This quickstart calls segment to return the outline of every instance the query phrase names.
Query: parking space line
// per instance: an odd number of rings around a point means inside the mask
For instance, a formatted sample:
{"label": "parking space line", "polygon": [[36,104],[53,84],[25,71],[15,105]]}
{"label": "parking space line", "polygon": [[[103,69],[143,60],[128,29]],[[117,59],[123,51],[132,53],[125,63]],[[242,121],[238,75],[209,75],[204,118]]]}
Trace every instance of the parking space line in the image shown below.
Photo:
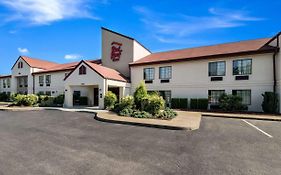
{"label": "parking space line", "polygon": [[261,132],[267,136],[271,138],[273,138],[273,136],[267,133],[256,126],[247,121],[243,119],[241,120],[243,121],[254,128]]}

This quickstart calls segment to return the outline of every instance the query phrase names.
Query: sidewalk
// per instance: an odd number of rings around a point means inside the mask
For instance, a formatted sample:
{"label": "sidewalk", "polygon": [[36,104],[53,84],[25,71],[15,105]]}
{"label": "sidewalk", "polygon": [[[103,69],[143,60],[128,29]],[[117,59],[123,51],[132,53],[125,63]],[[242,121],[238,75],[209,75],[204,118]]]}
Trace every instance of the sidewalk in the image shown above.
{"label": "sidewalk", "polygon": [[216,117],[229,118],[246,119],[262,120],[277,121],[281,121],[281,116],[275,115],[256,114],[240,114],[222,113],[206,112],[202,112],[201,114],[202,116],[211,117]]}
{"label": "sidewalk", "polygon": [[199,129],[201,120],[201,114],[197,112],[196,112],[177,111],[178,115],[178,116],[171,120],[150,119],[146,119],[129,117],[125,117],[119,116],[116,114],[112,112],[98,112],[96,118],[99,120],[107,122],[124,124],[135,125],[151,127],[161,128],[177,130],[194,130]]}

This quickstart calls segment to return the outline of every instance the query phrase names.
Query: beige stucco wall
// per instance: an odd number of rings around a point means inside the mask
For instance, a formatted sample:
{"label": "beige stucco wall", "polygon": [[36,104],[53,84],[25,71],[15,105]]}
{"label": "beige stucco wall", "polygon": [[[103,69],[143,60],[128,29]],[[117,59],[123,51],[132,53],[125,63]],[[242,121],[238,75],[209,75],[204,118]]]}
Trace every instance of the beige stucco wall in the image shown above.
{"label": "beige stucco wall", "polygon": [[[129,63],[130,63],[137,60],[150,54],[150,52],[134,40],[117,34],[111,32],[103,29],[102,32],[102,64],[107,67],[112,68],[118,71],[127,77],[130,77]],[[114,42],[122,43],[121,49],[122,53],[119,61],[112,61],[111,58],[111,43]]]}
{"label": "beige stucco wall", "polygon": [[[191,61],[172,63],[141,66],[131,67],[131,85],[132,89],[131,93],[133,93],[136,87],[143,79],[143,68],[148,67],[155,67],[155,78],[152,84],[147,84],[148,90],[171,90],[172,98],[180,97],[191,98],[208,98],[208,90],[226,90],[226,93],[230,93],[236,89],[251,89],[252,96],[251,103],[248,110],[259,111],[263,110],[261,109],[262,98],[261,94],[267,91],[273,91],[273,82],[272,59],[272,54],[261,54],[259,55],[252,55],[237,57],[224,58],[208,59],[195,61]],[[238,59],[242,59],[244,58],[252,58],[252,73],[249,77],[249,80],[235,80],[235,76],[232,75],[232,64],[233,60]],[[223,81],[218,81],[214,82],[210,81],[210,77],[208,75],[208,63],[214,61],[226,61],[226,76],[223,77]],[[159,67],[163,66],[172,66],[172,78],[169,83],[160,83],[159,74]]]}
{"label": "beige stucco wall", "polygon": [[[81,91],[85,91],[85,88],[91,88],[88,86],[92,86],[93,89],[93,85],[98,86],[99,90],[99,106],[101,109],[104,108],[104,97],[106,89],[105,88],[105,80],[98,74],[86,65],[87,64],[82,63],[78,68],[74,70],[70,76],[64,81],[65,97],[65,106],[68,107],[72,107],[73,105],[72,101],[73,99],[73,93],[76,89],[77,90],[81,89],[81,87],[86,87]],[[87,70],[87,74],[85,75],[79,75],[79,67],[83,65],[86,66]],[[91,93],[92,90],[87,91]],[[92,97],[88,97],[91,99],[92,99]],[[88,94],[89,96],[92,94]]]}
{"label": "beige stucco wall", "polygon": [[[50,91],[52,96],[57,96],[63,94],[64,94],[64,83],[65,73],[70,72],[68,71],[63,71],[59,72],[56,72],[40,74],[36,74],[34,75],[35,81],[35,94],[39,93],[40,91],[45,93],[46,91]],[[45,79],[46,81],[46,75],[51,75],[51,82],[50,86],[46,86]],[[44,76],[44,85],[42,86],[39,85],[39,76]]]}

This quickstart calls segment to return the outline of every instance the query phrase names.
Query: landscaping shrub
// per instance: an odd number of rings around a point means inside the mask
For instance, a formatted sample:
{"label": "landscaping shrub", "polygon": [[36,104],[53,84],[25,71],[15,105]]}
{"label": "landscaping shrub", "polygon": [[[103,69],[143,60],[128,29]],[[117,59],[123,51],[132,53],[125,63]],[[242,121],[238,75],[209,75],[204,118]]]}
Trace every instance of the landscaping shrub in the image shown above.
{"label": "landscaping shrub", "polygon": [[276,93],[272,92],[264,92],[266,93],[262,94],[263,98],[262,108],[264,112],[269,113],[276,113],[278,108],[278,95]]}
{"label": "landscaping shrub", "polygon": [[32,106],[38,103],[38,96],[33,94],[24,95],[18,94],[13,96],[13,101],[15,105],[20,106]]}
{"label": "landscaping shrub", "polygon": [[4,101],[4,102],[8,101],[10,97],[7,93],[3,92],[1,93],[0,94],[0,101]]}
{"label": "landscaping shrub", "polygon": [[64,98],[65,98],[64,94],[60,94],[62,95],[58,95],[56,98],[55,96],[54,103],[55,104],[58,106],[62,106],[64,103]]}
{"label": "landscaping shrub", "polygon": [[113,92],[109,91],[105,94],[104,102],[105,108],[110,110],[114,108],[115,104],[117,101],[117,97]]}
{"label": "landscaping shrub", "polygon": [[152,115],[149,113],[145,111],[141,111],[137,110],[135,111],[133,111],[132,115],[131,113],[131,117],[140,118],[152,118]]}
{"label": "landscaping shrub", "polygon": [[198,99],[193,98],[191,99],[190,100],[190,109],[199,109],[197,108],[198,104],[197,106],[198,102]]}
{"label": "landscaping shrub", "polygon": [[119,113],[119,115],[124,116],[131,117],[134,111],[133,109],[129,108],[126,108],[122,109]]}
{"label": "landscaping shrub", "polygon": [[46,107],[55,107],[56,106],[54,102],[55,101],[55,97],[49,96],[42,96],[41,102],[40,102],[39,106]]}
{"label": "landscaping shrub", "polygon": [[197,102],[197,108],[203,110],[207,110],[208,108],[208,99],[206,98],[199,98]]}
{"label": "landscaping shrub", "polygon": [[230,95],[224,94],[220,96],[219,101],[219,105],[222,110],[227,111],[236,111],[245,110],[247,107],[246,106],[242,104],[242,98],[238,96],[234,95]]}
{"label": "landscaping shrub", "polygon": [[157,114],[156,115],[155,117],[158,118],[166,120],[168,120],[172,119],[177,116],[177,113],[173,110],[169,108],[164,109],[166,110],[161,111]]}
{"label": "landscaping shrub", "polygon": [[132,96],[125,96],[127,97],[123,97],[120,102],[115,105],[114,110],[117,114],[118,113],[122,110],[128,108],[133,109],[134,107],[134,97]]}
{"label": "landscaping shrub", "polygon": [[148,95],[142,99],[141,102],[141,110],[145,111],[153,115],[157,114],[160,110],[164,108],[165,104],[165,101],[161,96],[157,95]]}
{"label": "landscaping shrub", "polygon": [[206,98],[202,98],[194,99],[194,98],[190,100],[190,108],[192,109],[207,110],[208,108],[208,99]]}
{"label": "landscaping shrub", "polygon": [[174,109],[187,109],[188,105],[188,99],[186,98],[172,98],[171,101],[171,107]]}
{"label": "landscaping shrub", "polygon": [[88,97],[84,96],[80,96],[82,97],[79,97],[79,105],[88,105]]}
{"label": "landscaping shrub", "polygon": [[146,97],[147,97],[148,93],[147,95],[147,90],[145,85],[143,81],[142,81],[138,87],[137,87],[135,92],[134,93],[134,98],[135,104],[137,109],[140,109],[141,107],[142,99]]}

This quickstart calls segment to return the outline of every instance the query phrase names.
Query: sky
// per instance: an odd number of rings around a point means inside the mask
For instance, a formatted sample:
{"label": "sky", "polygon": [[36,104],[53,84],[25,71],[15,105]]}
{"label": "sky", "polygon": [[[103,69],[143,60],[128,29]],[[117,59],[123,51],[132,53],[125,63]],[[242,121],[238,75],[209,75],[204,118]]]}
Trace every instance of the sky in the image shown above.
{"label": "sky", "polygon": [[252,0],[250,1],[240,0],[144,0],[140,1],[134,0],[0,0],[0,74],[10,74],[12,66],[20,55],[24,55],[56,62],[61,63],[71,62],[83,59],[97,59],[101,57],[101,27],[105,27],[134,38],[143,44],[153,52],[157,52],[184,48],[195,47],[242,40],[271,37],[281,31],[281,20],[280,16],[281,0],[271,0],[269,4],[262,0]]}

